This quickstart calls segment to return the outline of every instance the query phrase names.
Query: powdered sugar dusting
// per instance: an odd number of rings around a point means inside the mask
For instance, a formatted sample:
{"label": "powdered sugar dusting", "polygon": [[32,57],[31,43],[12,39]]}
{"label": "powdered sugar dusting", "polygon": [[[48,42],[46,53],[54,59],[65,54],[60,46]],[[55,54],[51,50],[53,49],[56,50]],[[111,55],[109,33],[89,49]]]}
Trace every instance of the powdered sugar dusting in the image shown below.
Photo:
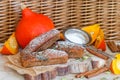
{"label": "powdered sugar dusting", "polygon": [[50,49],[46,49],[45,51],[36,52],[32,52],[30,55],[37,58],[37,59],[42,60],[48,60],[48,58],[56,58],[65,56],[69,56],[68,55],[65,51]]}
{"label": "powdered sugar dusting", "polygon": [[35,38],[31,41],[30,42],[23,50],[23,53],[30,53],[34,51],[47,41],[53,37],[59,34],[60,32],[58,30],[54,29],[50,31]]}
{"label": "powdered sugar dusting", "polygon": [[45,50],[43,54],[46,55],[47,55],[47,57],[51,58],[55,58],[64,56],[68,56],[68,54],[64,51],[51,49],[46,49],[48,50]]}
{"label": "powdered sugar dusting", "polygon": [[56,47],[58,47],[58,45],[62,48],[72,48],[76,46],[77,47],[81,47],[82,49],[82,46],[74,43],[72,43],[68,41],[58,41]]}

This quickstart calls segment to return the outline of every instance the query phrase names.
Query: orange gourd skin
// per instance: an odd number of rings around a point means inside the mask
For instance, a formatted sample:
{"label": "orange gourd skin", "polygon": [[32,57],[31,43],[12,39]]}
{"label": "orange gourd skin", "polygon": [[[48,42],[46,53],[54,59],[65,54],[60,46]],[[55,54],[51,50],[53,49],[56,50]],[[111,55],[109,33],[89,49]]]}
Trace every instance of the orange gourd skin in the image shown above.
{"label": "orange gourd skin", "polygon": [[103,39],[98,47],[98,49],[102,49],[104,52],[106,49],[106,44],[104,40]]}
{"label": "orange gourd skin", "polygon": [[86,32],[90,35],[92,39],[90,43],[88,44],[93,44],[96,39],[98,35],[100,30],[100,26],[97,24],[93,24],[95,25],[86,26],[88,27],[83,27],[82,30]]}
{"label": "orange gourd skin", "polygon": [[3,46],[2,50],[0,51],[1,53],[6,55],[10,55],[11,53],[6,46]]}
{"label": "orange gourd skin", "polygon": [[120,53],[119,53],[117,54],[116,54],[115,58],[116,56],[116,58],[112,60],[110,67],[110,69],[113,74],[120,74]]}
{"label": "orange gourd skin", "polygon": [[106,45],[104,37],[104,34],[102,30],[100,29],[99,33],[95,41],[95,44],[94,44],[97,49],[100,49],[104,51],[106,50]]}
{"label": "orange gourd skin", "polygon": [[65,40],[64,34],[62,33],[60,33],[60,40]]}
{"label": "orange gourd skin", "polygon": [[26,8],[22,10],[22,18],[18,24],[16,28],[16,33],[15,31],[16,35],[16,38],[18,42],[19,45],[23,48],[35,37],[49,31],[50,30],[54,28],[54,25],[52,21],[46,16],[45,15],[36,13],[31,11],[30,9]]}
{"label": "orange gourd skin", "polygon": [[15,37],[15,33],[13,31],[13,34],[7,39],[9,40],[6,40],[4,44],[0,49],[0,53],[4,55],[8,55],[17,54],[19,50],[18,48],[19,48],[18,44]]}

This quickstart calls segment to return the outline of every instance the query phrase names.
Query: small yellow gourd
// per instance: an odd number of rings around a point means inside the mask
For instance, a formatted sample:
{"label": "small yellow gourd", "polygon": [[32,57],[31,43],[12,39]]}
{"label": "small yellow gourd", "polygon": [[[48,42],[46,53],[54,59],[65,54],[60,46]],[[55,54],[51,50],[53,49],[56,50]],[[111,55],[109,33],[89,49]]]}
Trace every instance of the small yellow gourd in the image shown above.
{"label": "small yellow gourd", "polygon": [[112,60],[110,68],[111,72],[115,74],[120,74],[120,53],[118,54],[116,54],[115,59]]}
{"label": "small yellow gourd", "polygon": [[100,26],[97,24],[93,24],[95,25],[86,26],[88,27],[83,27],[82,30],[83,30],[89,34],[90,35],[92,39],[90,43],[91,44],[95,41],[98,35],[100,30]]}
{"label": "small yellow gourd", "polygon": [[14,33],[8,38],[7,42],[6,40],[3,46],[0,50],[0,53],[3,54],[16,54],[18,51],[18,44],[15,37],[15,33]]}

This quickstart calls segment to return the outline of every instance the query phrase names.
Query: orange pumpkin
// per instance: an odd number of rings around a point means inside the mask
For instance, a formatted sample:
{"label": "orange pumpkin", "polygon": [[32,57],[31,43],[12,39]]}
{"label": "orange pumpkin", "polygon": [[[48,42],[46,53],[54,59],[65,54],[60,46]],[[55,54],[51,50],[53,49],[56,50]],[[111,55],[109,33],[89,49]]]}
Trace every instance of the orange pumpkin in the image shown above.
{"label": "orange pumpkin", "polygon": [[34,12],[29,9],[25,7],[22,11],[22,18],[19,22],[16,28],[16,33],[15,31],[16,35],[16,38],[20,46],[23,48],[35,37],[49,31],[50,30],[54,28],[54,26],[53,22],[50,20],[51,19],[46,16],[42,14],[37,14],[39,13]]}

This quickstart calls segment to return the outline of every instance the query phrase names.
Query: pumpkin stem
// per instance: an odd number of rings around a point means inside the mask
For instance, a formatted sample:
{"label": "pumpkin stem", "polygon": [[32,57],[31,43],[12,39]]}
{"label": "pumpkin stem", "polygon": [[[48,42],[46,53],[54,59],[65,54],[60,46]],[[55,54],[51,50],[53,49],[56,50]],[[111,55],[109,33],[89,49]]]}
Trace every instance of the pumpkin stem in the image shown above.
{"label": "pumpkin stem", "polygon": [[21,8],[22,10],[26,8],[27,6],[23,3],[21,3]]}

